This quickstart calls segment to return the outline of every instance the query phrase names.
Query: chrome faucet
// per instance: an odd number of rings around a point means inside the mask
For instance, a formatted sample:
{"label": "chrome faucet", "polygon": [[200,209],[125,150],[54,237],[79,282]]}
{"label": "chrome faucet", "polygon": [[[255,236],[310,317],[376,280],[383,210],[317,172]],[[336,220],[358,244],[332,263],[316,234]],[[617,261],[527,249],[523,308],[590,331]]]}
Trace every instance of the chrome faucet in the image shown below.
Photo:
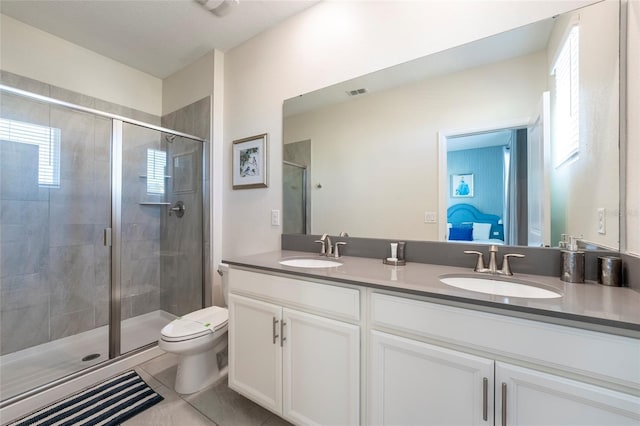
{"label": "chrome faucet", "polygon": [[334,248],[334,258],[336,258],[336,259],[341,257],[339,247],[342,245],[347,245],[347,242],[342,242],[338,241],[340,242],[336,242]]}
{"label": "chrome faucet", "polygon": [[510,267],[509,258],[512,257],[524,258],[525,256],[521,254],[505,254],[503,257],[502,268],[498,270],[496,256],[499,248],[495,245],[491,245],[489,250],[490,254],[489,265],[485,268],[483,253],[478,251],[464,251],[465,254],[477,254],[477,260],[476,265],[474,268],[474,272],[487,273],[494,275],[503,275],[512,276],[513,274]]}
{"label": "chrome faucet", "polygon": [[330,236],[326,233],[322,235],[322,237],[318,240],[313,241],[316,243],[320,243],[321,244],[321,248],[320,255],[323,256],[331,256],[333,253],[333,248]]}

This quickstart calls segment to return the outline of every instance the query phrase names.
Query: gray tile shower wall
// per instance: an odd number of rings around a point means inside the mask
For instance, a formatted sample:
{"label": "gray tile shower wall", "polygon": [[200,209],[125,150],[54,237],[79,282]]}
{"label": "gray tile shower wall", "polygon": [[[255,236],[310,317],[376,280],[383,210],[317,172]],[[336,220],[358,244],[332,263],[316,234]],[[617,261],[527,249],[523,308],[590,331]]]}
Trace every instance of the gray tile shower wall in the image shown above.
{"label": "gray tile shower wall", "polygon": [[[0,100],[1,118],[56,129],[60,132],[58,182],[39,182],[38,147],[31,144],[1,140],[0,147],[0,354],[5,354],[107,324],[109,313],[110,251],[102,243],[102,232],[110,222],[110,155],[111,121],[100,117],[3,93]],[[159,308],[159,266],[150,261],[142,261],[144,255],[159,251],[159,221],[155,232],[146,215],[129,223],[126,235],[136,244],[145,246],[146,250],[130,247],[137,255],[131,259],[139,265],[122,268],[131,271],[131,286],[124,291],[123,312],[127,315]],[[160,117],[107,102],[0,70],[0,83],[83,106],[114,113],[158,125]],[[140,277],[146,275],[156,280],[155,285]]]}
{"label": "gray tile shower wall", "polygon": [[96,98],[87,95],[62,88],[0,69],[0,83],[8,86],[71,103],[105,112],[115,114],[151,124],[156,125],[160,125],[161,121],[161,117],[156,115]]}
{"label": "gray tile shower wall", "polygon": [[[419,241],[406,241],[406,261],[424,263],[473,268],[475,259],[463,253],[464,250],[478,250],[486,253],[485,259],[488,258],[488,245],[460,244],[441,242]],[[526,259],[514,259],[510,265],[514,273],[533,274],[551,276],[560,276],[561,266],[561,259],[559,250],[554,248],[521,247],[500,247],[500,253],[517,253],[526,255]],[[379,258],[383,259],[390,255],[390,243],[398,240],[393,240],[347,237],[332,237],[333,241],[344,241],[348,244],[342,247],[341,253],[348,256]],[[281,240],[281,246],[283,250],[292,250],[319,253],[319,245],[313,242],[321,236],[317,235],[303,235],[283,234]],[[640,292],[640,258],[622,254],[624,274],[623,284]],[[619,256],[619,252],[591,250],[586,252],[585,263],[585,278],[594,282],[597,278],[597,257],[602,256]]]}
{"label": "gray tile shower wall", "polygon": [[[209,172],[209,142],[202,143],[182,138],[177,138],[168,147],[168,162],[171,178],[168,183],[168,201],[173,204],[181,200],[187,206],[184,216],[179,218],[164,211],[162,215],[161,237],[161,309],[176,315],[182,315],[201,308],[203,304],[202,280],[207,283],[213,282],[209,262],[205,262],[204,272],[202,266],[202,260],[210,258],[209,217],[210,176]],[[200,100],[162,117],[162,126],[203,138],[208,141],[210,133],[210,96]],[[211,301],[210,286],[205,288],[204,301]],[[204,196],[204,209],[194,208],[203,205]]]}
{"label": "gray tile shower wall", "polygon": [[144,202],[165,202],[165,196],[149,194],[147,186],[147,150],[166,151],[166,143],[158,131],[126,123],[123,126],[122,203],[122,241],[121,274],[122,309],[121,318],[125,319],[154,311],[160,309],[160,263],[161,217],[165,206],[140,204]]}

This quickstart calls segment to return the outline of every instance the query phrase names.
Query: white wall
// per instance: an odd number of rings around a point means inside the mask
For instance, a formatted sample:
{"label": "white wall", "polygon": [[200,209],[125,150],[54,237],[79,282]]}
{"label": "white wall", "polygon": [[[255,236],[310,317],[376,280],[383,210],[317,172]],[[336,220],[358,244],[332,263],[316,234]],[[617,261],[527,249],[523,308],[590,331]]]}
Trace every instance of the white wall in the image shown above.
{"label": "white wall", "polygon": [[480,1],[465,0],[453,2],[438,1],[420,2],[323,2],[225,53],[225,96],[224,165],[231,163],[231,144],[233,140],[266,132],[269,136],[270,187],[266,189],[231,190],[231,173],[225,173],[223,185],[225,193],[223,253],[225,257],[279,249],[281,228],[270,226],[270,209],[281,209],[282,197],[282,103],[285,99],[361,75],[562,13],[594,1]]}
{"label": "white wall", "polygon": [[162,115],[168,114],[193,103],[213,93],[214,77],[214,52],[212,51],[179,71],[167,77],[163,81],[162,110]]}
{"label": "white wall", "polygon": [[42,31],[4,15],[0,15],[0,67],[7,71],[80,93],[159,116],[162,111],[162,80]]}
{"label": "white wall", "polygon": [[640,161],[640,113],[640,63],[640,0],[633,0],[629,2],[628,15],[628,36],[627,41],[628,45],[627,92],[627,151],[626,155],[627,167],[627,179],[626,183],[627,203],[627,251],[640,257],[640,189],[640,169],[638,165]]}
{"label": "white wall", "polygon": [[[549,50],[550,67],[571,21],[578,20],[580,30],[580,147],[577,159],[555,168],[556,161],[552,159],[552,182],[555,192],[563,195],[554,197],[563,199],[566,208],[566,221],[564,232],[575,236],[583,236],[583,240],[614,249],[619,249],[619,220],[620,210],[619,183],[620,179],[619,160],[619,63],[619,2],[608,0],[563,16],[554,28]],[[598,234],[598,208],[605,208],[606,234]]]}
{"label": "white wall", "polygon": [[[439,179],[438,132],[461,129],[477,129],[519,121],[526,124],[534,112],[543,91],[547,90],[547,63],[545,51],[436,78],[376,94],[365,95],[352,101],[285,118],[284,143],[310,139],[312,150],[311,202],[312,208],[312,233],[319,234],[326,232],[336,236],[343,230],[354,236],[416,240],[439,240],[438,224],[424,224],[424,212],[440,212],[438,201]],[[315,187],[320,182],[321,190]]]}

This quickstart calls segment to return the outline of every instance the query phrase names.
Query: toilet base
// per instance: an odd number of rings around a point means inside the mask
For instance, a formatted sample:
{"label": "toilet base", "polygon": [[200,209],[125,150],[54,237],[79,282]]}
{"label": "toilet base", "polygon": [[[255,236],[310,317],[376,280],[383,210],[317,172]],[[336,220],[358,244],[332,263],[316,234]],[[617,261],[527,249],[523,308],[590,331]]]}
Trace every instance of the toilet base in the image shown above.
{"label": "toilet base", "polygon": [[227,367],[219,368],[217,354],[226,348],[227,344],[226,334],[225,338],[211,349],[200,353],[189,355],[181,355],[178,360],[176,379],[174,388],[177,393],[184,394],[191,394],[199,391],[213,384],[223,377],[227,375]]}

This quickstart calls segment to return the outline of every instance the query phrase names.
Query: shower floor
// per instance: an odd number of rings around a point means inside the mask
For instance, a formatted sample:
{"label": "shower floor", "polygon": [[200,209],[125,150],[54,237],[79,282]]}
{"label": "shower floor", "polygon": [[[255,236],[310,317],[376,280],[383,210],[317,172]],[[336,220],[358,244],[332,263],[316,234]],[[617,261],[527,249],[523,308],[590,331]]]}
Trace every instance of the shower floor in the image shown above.
{"label": "shower floor", "polygon": [[[92,330],[5,355],[0,357],[0,400],[6,399],[88,367],[108,360],[108,325]],[[162,328],[176,317],[171,314],[161,310],[145,314],[122,321],[121,340],[121,353],[125,353],[156,341]],[[97,358],[86,361],[81,361],[85,356],[99,354]]]}

